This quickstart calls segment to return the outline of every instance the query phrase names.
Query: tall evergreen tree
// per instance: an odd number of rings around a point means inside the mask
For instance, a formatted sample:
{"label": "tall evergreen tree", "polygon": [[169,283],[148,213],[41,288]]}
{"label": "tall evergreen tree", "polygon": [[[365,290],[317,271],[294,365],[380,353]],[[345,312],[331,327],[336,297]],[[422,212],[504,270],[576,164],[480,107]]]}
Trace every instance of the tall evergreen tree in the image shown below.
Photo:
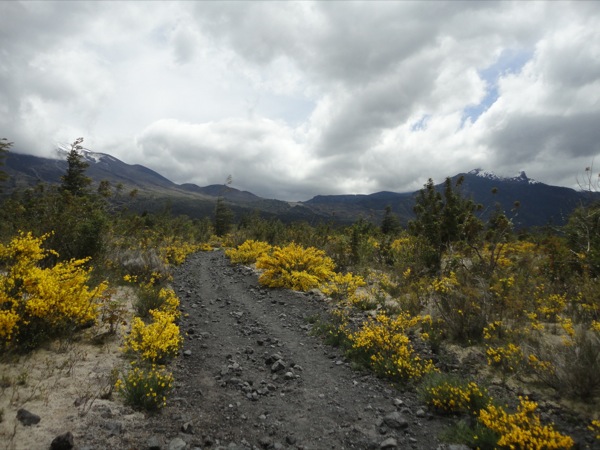
{"label": "tall evergreen tree", "polygon": [[401,229],[401,225],[399,220],[396,215],[392,211],[391,206],[385,206],[385,213],[382,221],[381,230],[383,234],[389,235],[393,235],[398,233]]}
{"label": "tall evergreen tree", "polygon": [[443,252],[456,242],[461,241],[471,244],[480,234],[483,228],[483,223],[475,216],[475,212],[482,207],[469,199],[464,198],[459,190],[463,180],[461,176],[453,186],[451,178],[446,178],[444,185],[443,193],[436,190],[431,178],[419,193],[414,207],[415,219],[409,223],[409,230],[415,235],[425,238],[437,253],[432,269],[439,268]]}
{"label": "tall evergreen tree", "polygon": [[[8,141],[6,138],[2,138],[1,140],[0,138],[0,167],[4,165],[4,159],[9,150],[13,143]],[[4,171],[0,170],[0,182],[2,182],[9,178],[8,177],[8,176]],[[0,187],[0,192],[2,192],[1,188]]]}
{"label": "tall evergreen tree", "polygon": [[214,224],[215,230],[215,234],[220,237],[226,235],[230,231],[233,220],[233,213],[231,209],[226,205],[222,197],[218,197],[215,209],[215,219]]}
{"label": "tall evergreen tree", "polygon": [[83,160],[83,157],[80,152],[84,148],[80,145],[83,141],[83,138],[79,138],[71,145],[71,149],[67,157],[68,168],[65,174],[61,178],[62,182],[61,189],[75,196],[82,196],[88,194],[88,188],[91,183],[91,179],[85,175],[86,169],[88,168],[89,164]]}

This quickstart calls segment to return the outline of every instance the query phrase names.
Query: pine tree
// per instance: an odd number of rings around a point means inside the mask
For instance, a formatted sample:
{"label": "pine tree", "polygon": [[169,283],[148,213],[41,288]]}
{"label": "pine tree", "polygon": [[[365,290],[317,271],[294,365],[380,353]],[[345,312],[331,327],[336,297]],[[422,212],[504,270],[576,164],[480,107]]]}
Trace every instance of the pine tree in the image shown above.
{"label": "pine tree", "polygon": [[472,244],[480,234],[483,228],[483,223],[475,216],[475,212],[482,207],[469,199],[463,197],[460,191],[460,187],[463,181],[461,176],[453,186],[451,178],[446,178],[444,185],[443,194],[435,189],[432,178],[428,181],[417,197],[414,209],[416,218],[409,223],[409,229],[414,235],[423,237],[434,248],[437,255],[431,269],[438,270],[443,252],[449,248],[453,243],[460,241]]}
{"label": "pine tree", "polygon": [[229,207],[225,203],[222,197],[218,197],[215,209],[215,219],[214,224],[215,230],[215,234],[220,237],[226,235],[229,231],[231,227],[233,220],[233,213]]}
{"label": "pine tree", "polygon": [[401,230],[401,226],[400,222],[397,217],[392,211],[389,205],[385,207],[385,213],[382,221],[381,230],[383,234],[388,235],[392,235],[396,234]]}
{"label": "pine tree", "polygon": [[[8,141],[6,138],[2,138],[1,140],[0,138],[0,167],[4,165],[4,159],[9,150],[13,143]],[[0,170],[0,182],[2,182],[9,178],[8,177],[8,176],[4,171]],[[0,191],[1,193],[1,188]]]}
{"label": "pine tree", "polygon": [[80,145],[83,141],[83,138],[79,138],[71,145],[71,149],[67,157],[68,168],[64,176],[61,177],[62,182],[61,189],[66,192],[68,192],[75,196],[85,196],[88,192],[88,188],[91,183],[91,179],[84,174],[89,165],[88,163],[84,161],[80,151],[84,148]]}

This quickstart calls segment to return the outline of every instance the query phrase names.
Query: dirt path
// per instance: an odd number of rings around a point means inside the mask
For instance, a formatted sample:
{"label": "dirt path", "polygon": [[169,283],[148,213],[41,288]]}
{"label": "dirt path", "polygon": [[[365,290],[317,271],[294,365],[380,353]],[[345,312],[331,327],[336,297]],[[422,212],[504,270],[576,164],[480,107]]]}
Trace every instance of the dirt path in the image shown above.
{"label": "dirt path", "polygon": [[431,449],[437,447],[436,435],[443,423],[433,420],[411,395],[404,395],[370,375],[353,371],[338,351],[310,334],[310,319],[326,314],[323,300],[314,295],[281,290],[265,289],[258,285],[256,274],[248,268],[231,266],[222,252],[196,253],[175,274],[174,286],[180,298],[184,318],[180,327],[185,338],[183,357],[175,363],[174,372],[177,382],[170,406],[153,420],[154,439],[166,446],[179,436],[189,447],[210,448],[221,446],[228,448],[342,449],[397,448]]}

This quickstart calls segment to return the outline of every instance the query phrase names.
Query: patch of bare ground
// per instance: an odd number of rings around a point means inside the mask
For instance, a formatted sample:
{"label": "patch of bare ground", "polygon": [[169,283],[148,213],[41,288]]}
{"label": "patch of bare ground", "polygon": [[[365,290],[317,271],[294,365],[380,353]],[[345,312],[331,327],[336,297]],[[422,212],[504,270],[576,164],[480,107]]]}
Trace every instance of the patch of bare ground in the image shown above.
{"label": "patch of bare ground", "polygon": [[[104,408],[112,408],[118,404],[110,400],[117,369],[126,363],[119,350],[124,330],[119,329],[117,334],[107,334],[102,325],[76,332],[71,338],[52,342],[43,347],[25,355],[5,355],[0,362],[0,410],[2,417],[0,424],[0,448],[8,450],[26,449],[30,450],[47,449],[55,437],[66,432],[73,433],[75,442],[81,442],[87,432],[85,428],[87,417]],[[124,288],[115,292],[114,299],[127,305],[131,317],[131,291]],[[39,417],[39,423],[24,425],[17,419],[20,410],[25,410]]]}

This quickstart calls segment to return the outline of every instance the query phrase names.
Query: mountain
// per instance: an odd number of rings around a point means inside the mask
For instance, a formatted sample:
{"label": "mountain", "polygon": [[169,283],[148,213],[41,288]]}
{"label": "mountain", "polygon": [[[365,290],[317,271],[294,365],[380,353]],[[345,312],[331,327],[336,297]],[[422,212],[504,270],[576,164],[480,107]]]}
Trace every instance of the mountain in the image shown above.
{"label": "mountain", "polygon": [[553,186],[538,182],[528,177],[524,171],[513,177],[499,177],[490,172],[486,172],[478,169],[463,174],[459,174],[451,178],[455,181],[462,176],[463,180],[461,188],[464,195],[471,197],[476,202],[486,206],[486,213],[490,213],[497,203],[512,219],[517,228],[551,225],[563,225],[574,209],[590,200],[589,193],[587,193],[564,187]]}
{"label": "mountain", "polygon": [[[238,217],[258,210],[263,217],[277,217],[287,222],[299,220],[306,220],[312,222],[321,218],[315,218],[316,213],[302,204],[262,198],[246,191],[242,191],[226,185],[214,185],[202,187],[192,184],[176,184],[151,169],[138,164],[130,165],[110,155],[83,149],[81,153],[85,161],[89,164],[85,174],[93,180],[93,186],[97,186],[103,180],[109,181],[113,189],[119,188],[121,201],[127,198],[128,208],[135,211],[160,211],[168,209],[175,214],[184,214],[194,218],[212,217],[217,199],[222,197]],[[66,157],[69,152],[65,147],[58,147],[55,158],[46,158],[9,152],[5,158],[3,170],[10,176],[3,186],[4,193],[8,194],[17,189],[32,187],[40,183],[59,184],[67,169]],[[137,192],[135,196],[127,196],[133,191]]]}
{"label": "mountain", "polygon": [[[119,187],[121,199],[127,198],[129,208],[136,211],[159,211],[168,209],[175,214],[185,214],[193,218],[212,217],[217,199],[222,197],[238,217],[257,211],[265,218],[278,218],[285,222],[303,220],[312,223],[331,221],[342,224],[350,224],[362,217],[379,225],[386,207],[390,206],[401,222],[405,224],[414,217],[413,208],[418,192],[400,193],[386,191],[365,195],[318,195],[305,202],[289,202],[273,199],[264,199],[250,192],[239,190],[227,185],[211,185],[202,187],[189,183],[178,185],[158,173],[139,164],[129,165],[110,155],[84,149],[81,154],[89,166],[86,172],[96,186],[103,180],[109,181],[114,190]],[[574,208],[590,200],[590,193],[576,191],[569,188],[547,185],[528,178],[524,171],[513,177],[500,177],[489,171],[477,169],[466,173],[461,173],[452,177],[453,183],[462,177],[461,192],[467,197],[484,206],[482,216],[489,214],[498,206],[508,214],[517,228],[564,224]],[[67,167],[66,157],[68,150],[63,147],[57,150],[56,158],[45,158],[8,152],[3,169],[10,177],[4,185],[5,193],[43,183],[58,184]],[[134,196],[125,196],[133,190],[138,194]],[[600,193],[595,193],[595,199],[600,200]],[[443,183],[435,187],[441,191]]]}
{"label": "mountain", "polygon": [[[451,177],[454,185],[462,177],[460,192],[466,197],[483,206],[482,217],[486,217],[495,210],[496,205],[506,212],[517,228],[552,225],[562,226],[576,207],[590,201],[590,193],[577,191],[573,189],[548,185],[528,178],[524,171],[513,177],[500,177],[489,171],[477,169],[466,173],[461,173]],[[343,195],[317,196],[304,203],[323,214],[329,211],[343,217],[351,217],[360,212],[366,218],[373,217],[380,220],[387,205],[399,218],[405,224],[414,217],[412,209],[418,192],[407,193],[380,192],[368,195]],[[436,186],[436,190],[443,192],[443,183]],[[595,198],[600,201],[600,193],[595,193]]]}

